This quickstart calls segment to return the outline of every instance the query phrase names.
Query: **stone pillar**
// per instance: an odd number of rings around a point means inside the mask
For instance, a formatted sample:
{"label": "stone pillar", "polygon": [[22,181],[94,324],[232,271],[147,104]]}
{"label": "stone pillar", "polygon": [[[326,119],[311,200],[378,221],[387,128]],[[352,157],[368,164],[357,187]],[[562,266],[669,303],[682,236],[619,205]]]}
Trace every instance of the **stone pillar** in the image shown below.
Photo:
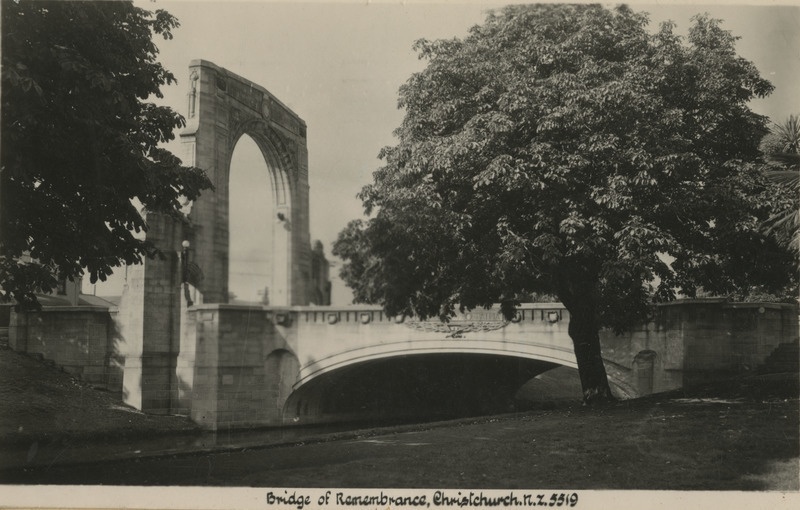
{"label": "stone pillar", "polygon": [[184,148],[183,164],[199,167],[204,170],[214,186],[214,190],[207,190],[192,206],[190,217],[193,225],[192,238],[193,261],[203,270],[202,292],[207,302],[223,303],[227,301],[228,247],[228,167],[230,163],[231,151],[228,128],[228,116],[225,108],[218,98],[216,74],[194,60],[190,66],[190,104],[186,127],[180,135]]}
{"label": "stone pillar", "polygon": [[177,388],[174,378],[180,335],[180,263],[178,255],[183,234],[182,225],[169,217],[151,213],[147,217],[148,228],[147,238],[163,251],[163,258],[147,259],[142,264],[129,267],[117,318],[119,335],[118,346],[120,356],[124,358],[123,381],[123,397],[125,402],[143,411],[160,414],[170,413],[171,402],[177,398]]}
{"label": "stone pillar", "polygon": [[[172,414],[191,415],[192,402],[195,380],[197,344],[197,315],[194,309],[189,309],[184,292],[182,290],[180,301],[180,341],[176,363],[173,385],[174,397],[171,408]],[[194,305],[201,305],[203,301],[203,296],[197,292],[194,287],[189,286],[189,293]]]}
{"label": "stone pillar", "polygon": [[650,350],[645,350],[638,353],[635,357],[633,363],[633,367],[637,396],[643,396],[652,394],[654,390],[654,369],[657,352]]}
{"label": "stone pillar", "polygon": [[13,312],[10,314],[9,329],[9,345],[13,350],[21,352],[27,352],[28,336],[28,314],[24,313],[17,313]]}
{"label": "stone pillar", "polygon": [[191,419],[205,429],[210,430],[218,430],[218,408],[219,366],[218,347],[219,325],[218,309],[199,307],[188,312],[189,317],[188,321],[192,322],[195,334],[186,339],[197,347],[192,360],[192,385],[189,402]]}

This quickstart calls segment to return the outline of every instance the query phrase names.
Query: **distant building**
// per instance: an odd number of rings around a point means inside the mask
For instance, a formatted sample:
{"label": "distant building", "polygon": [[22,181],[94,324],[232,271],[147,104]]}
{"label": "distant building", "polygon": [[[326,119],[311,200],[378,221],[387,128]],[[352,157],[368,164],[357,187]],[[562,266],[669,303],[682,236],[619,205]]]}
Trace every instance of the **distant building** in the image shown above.
{"label": "distant building", "polygon": [[322,242],[318,240],[313,243],[311,255],[311,265],[312,269],[311,276],[311,286],[309,300],[311,304],[326,306],[331,304],[330,264],[325,256]]}
{"label": "distant building", "polygon": [[334,271],[331,280],[331,304],[335,306],[349,305],[354,303],[354,295],[352,289],[342,280],[337,271]]}
{"label": "distant building", "polygon": [[[80,299],[83,279],[81,277],[77,277],[72,280],[65,278],[60,278],[55,289],[49,294],[42,294],[36,296],[42,306],[77,306],[83,304]],[[27,252],[18,258],[20,262],[27,263],[33,262],[32,258]]]}

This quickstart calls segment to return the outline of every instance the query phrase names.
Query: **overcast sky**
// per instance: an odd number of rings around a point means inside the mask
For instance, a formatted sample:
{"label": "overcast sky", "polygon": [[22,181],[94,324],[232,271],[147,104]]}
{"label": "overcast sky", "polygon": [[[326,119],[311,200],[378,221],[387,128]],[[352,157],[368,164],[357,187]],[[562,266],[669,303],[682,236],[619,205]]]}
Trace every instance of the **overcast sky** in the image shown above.
{"label": "overcast sky", "polygon": [[[177,16],[181,24],[171,41],[158,40],[161,62],[177,76],[179,84],[163,89],[167,103],[186,116],[186,98],[189,62],[193,59],[206,59],[265,87],[296,112],[308,125],[311,237],[322,240],[327,254],[339,231],[352,219],[362,215],[362,206],[355,196],[380,164],[377,155],[381,147],[395,143],[392,131],[401,123],[403,112],[397,109],[397,91],[401,84],[424,65],[410,48],[416,39],[464,37],[471,26],[482,22],[487,11],[507,2],[477,2],[434,4],[422,2],[364,2],[310,3],[174,1],[136,2],[146,9],[164,8]],[[800,111],[800,6],[773,7],[660,3],[655,5],[633,2],[633,8],[650,12],[652,27],[669,18],[677,23],[679,32],[685,33],[692,15],[705,11],[725,21],[723,26],[742,38],[738,46],[739,54],[753,61],[765,77],[777,87],[771,98],[753,103],[753,110],[779,120]],[[258,157],[255,149],[237,145],[235,162]],[[171,147],[180,156],[180,148]]]}

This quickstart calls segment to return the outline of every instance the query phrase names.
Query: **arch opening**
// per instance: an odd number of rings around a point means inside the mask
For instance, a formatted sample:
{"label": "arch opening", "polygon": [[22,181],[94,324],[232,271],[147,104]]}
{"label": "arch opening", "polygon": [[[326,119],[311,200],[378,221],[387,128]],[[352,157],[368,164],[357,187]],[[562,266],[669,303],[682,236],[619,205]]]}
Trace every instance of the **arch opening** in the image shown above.
{"label": "arch opening", "polygon": [[227,301],[232,303],[274,305],[290,305],[290,203],[286,175],[269,157],[270,153],[264,142],[243,134],[235,144],[230,163],[228,186],[228,214],[229,236]]}
{"label": "arch opening", "polygon": [[559,365],[540,360],[490,354],[462,353],[434,353],[380,358],[347,366],[327,372],[296,389],[288,399],[284,408],[284,422],[301,424],[342,421],[390,422],[412,420],[430,420],[496,414],[517,410],[515,398],[520,387],[533,377]]}

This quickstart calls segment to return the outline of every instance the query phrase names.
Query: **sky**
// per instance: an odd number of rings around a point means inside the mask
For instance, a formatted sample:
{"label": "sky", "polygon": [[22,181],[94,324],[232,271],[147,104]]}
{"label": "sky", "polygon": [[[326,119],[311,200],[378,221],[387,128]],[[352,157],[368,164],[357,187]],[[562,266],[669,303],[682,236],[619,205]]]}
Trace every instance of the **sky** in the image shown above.
{"label": "sky", "polygon": [[[333,241],[349,220],[364,216],[362,206],[356,195],[361,187],[371,182],[372,174],[381,164],[377,156],[382,147],[396,142],[392,132],[402,122],[403,112],[397,109],[398,88],[415,72],[425,67],[411,48],[415,40],[464,37],[471,26],[482,23],[488,10],[508,3],[480,1],[438,3],[385,1],[293,3],[262,1],[232,2],[174,0],[136,1],[143,9],[166,9],[177,17],[181,23],[172,40],[157,39],[162,64],[176,75],[178,84],[163,88],[164,102],[186,116],[189,61],[196,59],[208,60],[265,87],[308,123],[308,136],[311,238],[321,240],[329,257]],[[678,33],[685,33],[692,15],[703,12],[724,20],[723,27],[742,37],[737,46],[740,55],[754,62],[764,76],[777,87],[769,99],[756,101],[751,106],[757,112],[779,121],[800,110],[800,4],[777,6],[717,4],[679,4],[663,1],[656,4],[629,2],[633,8],[651,13],[651,27],[669,18],[677,23]],[[241,142],[234,152],[234,165],[263,165],[253,143]],[[178,143],[169,147],[179,155],[183,154]]]}

